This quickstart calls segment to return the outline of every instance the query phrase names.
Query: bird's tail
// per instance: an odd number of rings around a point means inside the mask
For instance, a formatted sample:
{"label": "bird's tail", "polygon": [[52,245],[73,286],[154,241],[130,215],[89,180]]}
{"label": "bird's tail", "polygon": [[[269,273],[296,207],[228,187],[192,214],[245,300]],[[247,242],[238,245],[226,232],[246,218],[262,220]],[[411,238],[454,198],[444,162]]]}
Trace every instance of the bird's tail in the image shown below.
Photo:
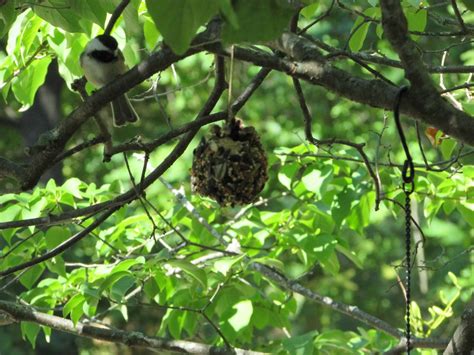
{"label": "bird's tail", "polygon": [[126,95],[122,95],[112,101],[111,106],[112,104],[112,109],[114,125],[118,127],[119,126],[123,126],[129,123],[137,122],[139,120],[139,116],[138,116]]}

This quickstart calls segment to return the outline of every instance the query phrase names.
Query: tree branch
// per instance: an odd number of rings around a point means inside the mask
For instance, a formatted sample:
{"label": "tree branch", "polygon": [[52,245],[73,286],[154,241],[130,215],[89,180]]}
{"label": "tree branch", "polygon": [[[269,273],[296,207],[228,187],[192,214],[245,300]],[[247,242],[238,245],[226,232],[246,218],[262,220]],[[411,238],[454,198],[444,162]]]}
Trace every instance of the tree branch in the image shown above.
{"label": "tree branch", "polygon": [[433,83],[415,43],[409,38],[407,21],[402,9],[400,2],[396,0],[382,0],[381,2],[383,27],[387,37],[392,46],[397,52],[403,65],[405,71],[405,75],[411,84],[411,88],[405,98],[412,102],[417,104],[417,110],[420,118],[425,122],[436,127],[470,145],[474,145],[474,126],[472,117],[463,112],[456,109],[441,97]]}
{"label": "tree branch", "polygon": [[21,166],[7,159],[0,157],[0,177],[7,177],[12,178],[16,180],[20,180],[24,175],[26,170]]}
{"label": "tree branch", "polygon": [[453,336],[447,347],[442,355],[467,354],[471,354],[474,350],[474,295],[469,304],[466,308],[461,316],[461,320],[459,325],[455,331]]}
{"label": "tree branch", "polygon": [[[259,273],[276,284],[283,289],[297,293],[312,301],[316,302],[359,321],[369,326],[384,332],[403,341],[404,337],[403,333],[386,322],[372,315],[361,310],[356,306],[349,305],[336,301],[329,297],[317,293],[305,287],[298,282],[289,279],[284,275],[270,267],[257,262],[253,262],[249,257],[243,257],[249,264],[249,268]],[[219,243],[227,248],[230,245],[224,240],[223,235],[207,223],[206,219],[201,216],[197,210],[184,195],[167,184],[167,186],[178,199],[178,200],[196,219],[200,223],[204,226]],[[414,338],[412,342],[413,347],[422,348],[435,348],[437,349],[444,348],[448,342],[447,340]]]}
{"label": "tree branch", "polygon": [[[398,88],[379,80],[367,80],[352,75],[331,65],[320,52],[316,45],[304,38],[291,33],[284,33],[278,41],[271,43],[271,46],[287,54],[290,59],[281,58],[263,51],[253,49],[236,47],[234,53],[236,59],[251,62],[256,65],[283,72],[293,77],[298,78],[323,87],[353,101],[374,107],[392,110]],[[401,107],[401,112],[440,129],[444,132],[470,145],[474,145],[474,121],[470,116],[449,106],[439,95],[436,90],[428,97],[411,94],[417,85],[413,82],[413,87],[404,98]],[[230,56],[230,52],[218,44],[207,44],[206,49],[212,52]]]}
{"label": "tree branch", "polygon": [[104,34],[109,35],[111,34],[113,27],[120,16],[125,9],[128,4],[129,4],[130,0],[122,0],[120,4],[117,6],[109,20],[107,26],[104,31]]}
{"label": "tree branch", "polygon": [[[27,321],[46,326],[58,331],[65,332],[75,335],[94,339],[123,344],[132,347],[163,350],[182,353],[201,354],[226,354],[229,350],[225,347],[217,347],[195,342],[180,340],[172,340],[156,337],[151,337],[139,332],[129,332],[113,328],[106,328],[79,322],[75,324],[70,320],[40,312],[35,310],[30,307],[0,300],[0,314],[8,316],[10,320],[19,321]],[[234,349],[236,354],[243,355],[259,355],[264,353],[241,349]]]}
{"label": "tree branch", "polygon": [[46,145],[42,144],[39,150],[34,154],[28,167],[19,178],[22,190],[27,190],[34,187],[44,171],[52,165],[56,158],[63,150],[67,142],[72,136],[87,119],[98,111],[106,104],[120,95],[125,93],[129,90],[154,74],[167,68],[172,64],[180,60],[203,50],[201,44],[209,42],[213,40],[215,35],[215,26],[209,26],[209,29],[199,34],[193,42],[191,48],[184,54],[179,56],[173,53],[170,48],[164,47],[112,82],[99,90],[95,94],[91,96],[65,119],[61,121],[55,129],[48,133],[50,137]]}

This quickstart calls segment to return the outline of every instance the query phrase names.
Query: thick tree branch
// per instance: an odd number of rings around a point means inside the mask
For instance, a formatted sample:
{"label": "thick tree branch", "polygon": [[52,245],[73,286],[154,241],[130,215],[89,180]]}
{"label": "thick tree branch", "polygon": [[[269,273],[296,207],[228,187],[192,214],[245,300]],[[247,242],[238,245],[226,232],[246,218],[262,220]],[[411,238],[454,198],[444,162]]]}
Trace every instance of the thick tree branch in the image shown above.
{"label": "thick tree branch", "polygon": [[[75,324],[70,320],[40,312],[29,307],[5,301],[0,301],[0,315],[7,315],[10,320],[18,321],[27,321],[46,326],[58,331],[65,332],[78,336],[122,344],[132,347],[164,350],[182,353],[201,354],[229,354],[229,349],[225,347],[217,347],[195,342],[180,340],[172,340],[156,337],[151,337],[139,332],[129,332],[113,328],[108,328],[87,324],[80,322]],[[235,354],[248,355],[256,355],[264,353],[241,349],[235,349]]]}
{"label": "thick tree branch", "polygon": [[459,325],[456,330],[452,338],[444,352],[443,355],[472,354],[474,351],[474,295],[473,297],[461,316],[461,320]]}
{"label": "thick tree branch", "polygon": [[[355,102],[385,109],[391,109],[398,89],[380,80],[368,80],[357,77],[335,67],[321,53],[318,47],[306,38],[289,33],[284,33],[278,42],[272,43],[273,47],[285,53],[289,58],[281,58],[266,52],[245,48],[235,48],[235,58],[253,63],[263,68],[260,79],[264,78],[270,69],[274,69],[323,87]],[[20,177],[22,189],[28,189],[34,186],[42,174],[63,150],[66,143],[81,125],[104,105],[110,101],[160,70],[185,57],[199,52],[203,47],[212,52],[227,56],[231,54],[215,41],[216,31],[211,25],[209,30],[199,35],[190,50],[182,56],[176,56],[167,46],[153,55],[121,77],[92,96],[57,127],[52,133],[52,140],[34,155],[28,168],[24,170],[10,161],[1,167],[3,176]],[[405,36],[398,33],[398,17],[392,16],[383,23],[388,27],[387,36],[391,29],[397,33],[391,39],[397,49],[406,42],[400,56],[402,65],[407,69],[407,77],[412,83],[412,87],[402,103],[401,112],[437,128],[469,145],[474,145],[474,123],[470,116],[451,107],[439,94],[433,86],[413,43],[409,40],[405,30]]]}
{"label": "thick tree branch", "polygon": [[[333,60],[339,57],[355,58],[362,61],[375,64],[396,68],[403,69],[403,64],[399,61],[384,57],[377,53],[363,52],[355,52],[345,51],[339,48],[334,47],[320,40],[307,35],[304,35],[305,38],[323,50],[329,53],[328,57]],[[470,65],[451,65],[449,66],[427,66],[428,73],[434,73],[438,74],[445,73],[474,73],[474,66]],[[467,45],[473,43],[467,41],[462,43],[457,43],[447,47],[442,50],[435,50],[443,52],[455,46],[458,46],[462,44]]]}
{"label": "thick tree branch", "polygon": [[[392,110],[398,88],[379,80],[369,80],[360,78],[332,66],[320,52],[317,46],[306,39],[291,33],[284,33],[278,42],[271,43],[273,47],[287,54],[290,59],[281,58],[263,51],[236,47],[234,54],[235,58],[253,63],[256,65],[284,72],[293,77],[298,78],[323,87],[353,101],[374,107]],[[410,95],[415,88],[415,83],[405,97],[401,106],[401,112],[440,129],[451,136],[457,138],[467,144],[474,145],[474,121],[470,116],[449,106],[439,95],[436,90],[428,97],[421,98],[417,95]],[[208,44],[205,48],[212,52],[230,56],[230,52],[218,44]]]}
{"label": "thick tree branch", "polygon": [[25,168],[11,161],[4,158],[0,157],[0,177],[8,177],[17,180],[21,179],[24,175],[26,170],[25,169]]}
{"label": "thick tree branch", "polygon": [[474,145],[474,126],[472,117],[461,111],[457,110],[441,97],[432,81],[415,43],[409,38],[407,21],[402,9],[400,1],[395,0],[381,0],[382,16],[382,21],[385,33],[390,43],[398,53],[404,68],[406,77],[410,81],[411,85],[409,92],[405,97],[409,97],[410,101],[417,104],[417,109],[419,116],[423,121],[440,129],[444,132],[459,139],[467,144]]}

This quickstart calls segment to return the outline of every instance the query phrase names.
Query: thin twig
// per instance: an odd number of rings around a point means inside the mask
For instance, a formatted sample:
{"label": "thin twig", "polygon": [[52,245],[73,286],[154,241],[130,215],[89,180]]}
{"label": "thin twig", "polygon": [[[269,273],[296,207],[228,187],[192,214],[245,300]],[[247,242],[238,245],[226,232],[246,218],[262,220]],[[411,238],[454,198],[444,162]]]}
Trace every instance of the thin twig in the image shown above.
{"label": "thin twig", "polygon": [[334,6],[335,2],[335,0],[332,0],[332,1],[329,7],[324,13],[319,16],[309,24],[297,32],[299,34],[303,34],[316,24],[328,16],[329,16]]}
{"label": "thin twig", "polygon": [[128,4],[129,4],[130,0],[122,0],[121,2],[114,11],[111,17],[110,18],[108,23],[104,31],[104,34],[109,35],[110,35],[115,24],[118,19]]}
{"label": "thin twig", "polygon": [[456,0],[451,0],[451,3],[455,14],[459,22],[459,24],[463,32],[466,33],[468,32],[468,29],[467,29],[461,14],[457,5]]}

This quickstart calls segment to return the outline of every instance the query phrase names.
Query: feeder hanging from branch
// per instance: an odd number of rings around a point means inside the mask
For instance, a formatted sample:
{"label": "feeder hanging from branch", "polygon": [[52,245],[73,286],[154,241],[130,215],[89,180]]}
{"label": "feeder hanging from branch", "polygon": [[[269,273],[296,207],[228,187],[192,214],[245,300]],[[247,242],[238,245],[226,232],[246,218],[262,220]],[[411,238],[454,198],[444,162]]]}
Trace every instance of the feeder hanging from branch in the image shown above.
{"label": "feeder hanging from branch", "polygon": [[254,201],[263,188],[268,178],[267,171],[267,158],[258,134],[253,127],[243,127],[241,121],[235,119],[233,123],[222,128],[216,125],[212,126],[210,137],[202,139],[199,145],[194,151],[194,156],[191,174],[191,182],[193,191],[216,200],[222,206],[229,206],[249,204]]}

